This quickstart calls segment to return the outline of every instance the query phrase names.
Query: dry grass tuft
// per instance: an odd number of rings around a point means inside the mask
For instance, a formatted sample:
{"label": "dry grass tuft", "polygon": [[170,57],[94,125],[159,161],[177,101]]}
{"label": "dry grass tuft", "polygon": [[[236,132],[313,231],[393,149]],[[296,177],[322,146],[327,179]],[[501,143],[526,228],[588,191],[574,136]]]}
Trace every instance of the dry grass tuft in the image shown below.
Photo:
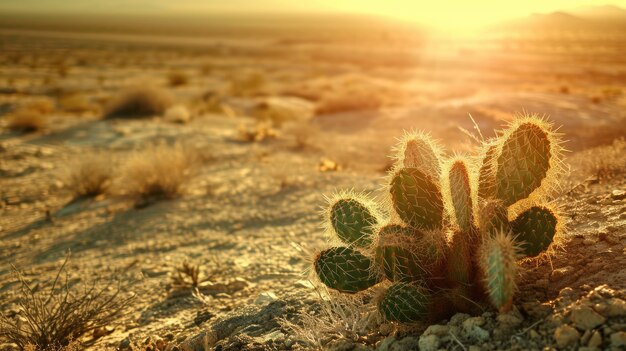
{"label": "dry grass tuft", "polygon": [[69,273],[62,277],[69,258],[69,254],[52,283],[44,286],[31,286],[19,272],[15,270],[19,286],[18,290],[19,296],[16,302],[20,311],[13,315],[5,314],[0,315],[0,339],[16,344],[20,350],[76,350],[76,340],[87,333],[112,324],[129,304],[133,297],[124,296],[119,285],[110,279],[104,282],[97,280],[87,283],[80,283],[70,288]]}
{"label": "dry grass tuft", "polygon": [[65,111],[75,113],[81,113],[90,112],[96,110],[96,106],[92,103],[88,97],[82,94],[78,93],[72,93],[60,97],[58,101],[60,107]]}
{"label": "dry grass tuft", "polygon": [[187,85],[188,84],[190,80],[189,76],[185,73],[181,71],[173,71],[169,73],[168,78],[168,82],[171,87],[175,87]]}
{"label": "dry grass tuft", "polygon": [[112,158],[108,155],[101,153],[94,154],[85,156],[75,163],[68,169],[66,177],[66,183],[72,190],[76,197],[94,197],[105,193],[110,186],[113,178]]}
{"label": "dry grass tuft", "polygon": [[610,145],[600,146],[582,151],[572,156],[569,161],[573,170],[572,174],[582,175],[584,177],[595,177],[598,181],[612,178],[626,173],[626,141],[623,137],[614,140]]}
{"label": "dry grass tuft", "polygon": [[148,204],[155,200],[175,198],[182,194],[186,182],[193,174],[199,163],[199,151],[185,148],[178,143],[170,146],[162,143],[150,146],[145,149],[131,153],[122,168],[122,174],[119,180],[118,189],[121,193],[139,199],[141,204]]}
{"label": "dry grass tuft", "polygon": [[149,117],[163,114],[167,108],[173,105],[174,101],[173,97],[165,91],[153,88],[137,87],[125,91],[111,101],[104,109],[104,114],[105,118],[136,118]]}

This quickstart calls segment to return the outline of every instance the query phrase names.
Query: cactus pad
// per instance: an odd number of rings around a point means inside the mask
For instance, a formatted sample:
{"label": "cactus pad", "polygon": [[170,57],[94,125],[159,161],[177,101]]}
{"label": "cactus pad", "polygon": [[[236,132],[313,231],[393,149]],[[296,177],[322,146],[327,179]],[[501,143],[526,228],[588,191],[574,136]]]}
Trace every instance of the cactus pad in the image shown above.
{"label": "cactus pad", "polygon": [[414,283],[397,282],[390,286],[382,298],[379,303],[379,310],[386,320],[405,323],[412,322],[417,322],[425,319],[428,314],[428,309],[431,299],[429,292],[424,288]]}
{"label": "cactus pad", "polygon": [[472,212],[473,208],[471,194],[470,181],[467,166],[463,161],[457,160],[451,166],[449,174],[449,182],[451,198],[457,224],[462,230],[467,231],[470,229],[473,221]]}
{"label": "cactus pad", "polygon": [[550,167],[551,149],[551,142],[547,133],[540,125],[530,122],[521,124],[509,134],[507,139],[503,143],[501,152],[497,160],[496,184],[496,197],[503,200],[504,204],[509,206],[522,199],[526,198],[536,189],[540,186]]}
{"label": "cactus pad", "polygon": [[414,238],[401,233],[389,233],[389,232],[379,237],[375,252],[375,261],[383,270],[388,280],[395,281],[411,281],[428,279],[428,268],[433,264],[428,262],[421,262],[427,260],[427,256],[424,256],[419,253],[418,241]]}
{"label": "cactus pad", "polygon": [[479,221],[479,225],[482,236],[493,236],[498,232],[509,232],[508,211],[507,209],[500,200],[487,200],[482,206],[480,210]]}
{"label": "cactus pad", "polygon": [[441,172],[441,168],[436,145],[428,136],[420,134],[408,134],[401,143],[400,149],[402,160],[402,165],[406,168],[421,168],[425,173],[434,178],[437,178]]}
{"label": "cactus pad", "polygon": [[378,221],[373,211],[356,199],[348,198],[342,198],[333,203],[330,210],[330,221],[335,232],[342,241],[347,244],[353,244],[360,247],[364,247],[371,244],[373,237],[374,226]]}
{"label": "cactus pad", "polygon": [[558,220],[554,213],[549,209],[544,207],[532,207],[519,215],[511,224],[512,231],[516,236],[516,241],[519,242],[522,248],[522,253],[527,256],[535,256],[546,250],[552,242],[557,229]]}
{"label": "cactus pad", "polygon": [[479,177],[478,194],[479,198],[486,199],[491,198],[495,196],[495,164],[497,152],[497,144],[492,144],[487,148],[479,173]]}
{"label": "cactus pad", "polygon": [[420,229],[436,229],[442,227],[443,211],[443,204],[440,189],[433,179],[420,170],[415,168],[402,168],[396,173],[391,182],[390,187],[390,192],[394,208],[402,220],[407,224],[412,227]]}
{"label": "cactus pad", "polygon": [[323,251],[318,255],[314,262],[315,270],[321,282],[331,288],[342,292],[351,293],[355,293],[366,289],[374,285],[380,281],[381,276],[373,265],[373,261],[356,250],[346,247],[335,247]]}
{"label": "cactus pad", "polygon": [[481,245],[479,263],[484,276],[484,283],[487,294],[492,304],[502,312],[510,310],[516,287],[515,281],[517,272],[516,260],[517,256],[516,252],[516,248],[511,237],[500,232],[492,238],[486,238]]}

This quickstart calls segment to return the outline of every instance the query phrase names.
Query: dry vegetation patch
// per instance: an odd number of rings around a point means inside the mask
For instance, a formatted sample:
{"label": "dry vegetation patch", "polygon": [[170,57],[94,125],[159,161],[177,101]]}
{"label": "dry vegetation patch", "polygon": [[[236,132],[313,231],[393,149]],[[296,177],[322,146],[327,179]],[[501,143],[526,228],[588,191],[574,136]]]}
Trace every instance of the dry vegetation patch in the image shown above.
{"label": "dry vegetation patch", "polygon": [[105,118],[136,118],[149,117],[163,114],[167,108],[173,105],[174,101],[173,97],[166,91],[150,87],[134,87],[123,92],[118,96],[111,100],[104,109],[104,114]]}
{"label": "dry vegetation patch", "polygon": [[122,167],[118,185],[118,191],[125,195],[128,195],[139,200],[142,205],[158,199],[172,199],[182,194],[185,184],[198,167],[200,158],[197,150],[184,147],[180,144],[168,145],[160,143],[132,153],[128,157]]}
{"label": "dry vegetation patch", "polygon": [[38,351],[59,350],[78,350],[78,339],[90,332],[111,325],[132,300],[132,296],[124,294],[120,286],[111,279],[105,281],[95,280],[88,282],[81,282],[71,287],[69,283],[69,275],[65,269],[69,258],[68,256],[52,282],[43,286],[30,284],[19,272],[15,271],[18,285],[17,311],[0,314],[0,339],[16,344],[20,350],[34,350]]}
{"label": "dry vegetation patch", "polygon": [[65,177],[67,186],[73,191],[76,197],[94,197],[105,193],[111,184],[114,174],[112,156],[102,153],[95,153],[84,157],[70,166]]}
{"label": "dry vegetation patch", "polygon": [[35,110],[26,109],[22,109],[15,112],[11,114],[8,118],[8,127],[10,130],[27,133],[35,132],[44,129],[46,125],[46,117],[39,112]]}

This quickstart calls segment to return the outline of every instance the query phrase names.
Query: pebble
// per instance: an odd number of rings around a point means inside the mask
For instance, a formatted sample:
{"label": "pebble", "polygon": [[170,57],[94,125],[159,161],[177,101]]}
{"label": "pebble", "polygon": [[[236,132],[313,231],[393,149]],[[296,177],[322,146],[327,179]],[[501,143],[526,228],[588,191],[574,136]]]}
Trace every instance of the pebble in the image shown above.
{"label": "pebble", "polygon": [[626,347],[626,332],[622,331],[618,332],[616,332],[612,334],[611,334],[610,338],[611,342],[611,346],[615,348],[620,347]]}
{"label": "pebble", "polygon": [[624,190],[616,189],[611,192],[611,198],[617,200],[621,200],[625,198],[626,198],[626,191]]}
{"label": "pebble", "polygon": [[580,305],[572,308],[571,318],[574,323],[578,329],[584,330],[588,330],[593,329],[598,326],[605,322],[606,318],[594,311],[591,307],[584,305]]}
{"label": "pebble", "polygon": [[379,342],[376,348],[376,351],[388,351],[392,350],[390,348],[392,344],[396,342],[397,339],[393,336],[390,336],[386,338]]}
{"label": "pebble", "polygon": [[471,317],[467,314],[463,313],[458,313],[451,317],[449,324],[452,325],[460,325],[467,319]]}
{"label": "pebble", "polygon": [[278,299],[275,293],[271,291],[267,291],[262,293],[255,299],[254,304],[257,305],[263,305],[268,304]]}
{"label": "pebble", "polygon": [[439,346],[439,341],[438,336],[430,334],[432,335],[421,336],[418,343],[420,351],[434,351],[438,350]]}
{"label": "pebble", "polygon": [[611,298],[613,299],[609,299],[607,303],[607,307],[603,314],[608,317],[617,317],[626,316],[626,301],[623,300],[619,298]]}
{"label": "pebble", "polygon": [[450,328],[446,325],[432,324],[434,325],[431,325],[425,330],[423,334],[424,336],[431,335],[435,335],[439,337],[441,337],[447,335]]}
{"label": "pebble", "polygon": [[475,327],[479,327],[484,325],[486,320],[482,317],[470,317],[472,318],[468,318],[464,321],[463,321],[462,325],[466,332],[472,331],[471,330]]}
{"label": "pebble", "polygon": [[392,351],[399,351],[418,350],[419,344],[419,338],[409,336],[397,341],[390,346],[389,350]]}
{"label": "pebble", "polygon": [[558,346],[562,348],[573,344],[577,342],[580,337],[579,332],[574,328],[568,325],[562,325],[555,329],[554,336],[556,342],[557,342]]}
{"label": "pebble", "polygon": [[564,277],[568,275],[571,275],[574,270],[575,269],[571,266],[567,266],[565,267],[553,270],[550,276],[550,281],[555,282],[560,280]]}
{"label": "pebble", "polygon": [[588,348],[589,347],[593,347],[598,348],[601,346],[602,342],[602,336],[599,331],[594,331],[589,340],[587,343]]}
{"label": "pebble", "polygon": [[517,326],[522,323],[522,319],[521,319],[517,316],[511,313],[506,313],[508,314],[501,314],[497,316],[497,320],[502,326],[510,328],[513,328]]}

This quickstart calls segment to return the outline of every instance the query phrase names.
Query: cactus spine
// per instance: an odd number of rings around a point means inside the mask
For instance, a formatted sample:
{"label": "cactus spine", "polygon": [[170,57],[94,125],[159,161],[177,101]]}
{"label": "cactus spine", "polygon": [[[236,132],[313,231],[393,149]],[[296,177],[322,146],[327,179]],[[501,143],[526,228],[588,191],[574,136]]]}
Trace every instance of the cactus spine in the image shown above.
{"label": "cactus spine", "polygon": [[451,306],[458,311],[470,312],[476,301],[488,302],[502,312],[510,309],[514,301],[518,258],[536,256],[548,250],[561,231],[560,221],[554,210],[541,203],[553,186],[561,169],[559,139],[546,122],[534,117],[525,117],[516,119],[498,138],[485,142],[479,165],[460,157],[442,161],[442,153],[436,143],[424,133],[406,134],[396,149],[396,162],[388,178],[388,201],[384,206],[389,219],[380,215],[372,201],[361,195],[341,193],[331,198],[326,216],[328,231],[340,244],[322,251],[315,258],[314,266],[318,279],[328,287],[346,293],[357,293],[387,280],[392,283],[378,301],[379,311],[387,320],[404,323],[444,317]]}

